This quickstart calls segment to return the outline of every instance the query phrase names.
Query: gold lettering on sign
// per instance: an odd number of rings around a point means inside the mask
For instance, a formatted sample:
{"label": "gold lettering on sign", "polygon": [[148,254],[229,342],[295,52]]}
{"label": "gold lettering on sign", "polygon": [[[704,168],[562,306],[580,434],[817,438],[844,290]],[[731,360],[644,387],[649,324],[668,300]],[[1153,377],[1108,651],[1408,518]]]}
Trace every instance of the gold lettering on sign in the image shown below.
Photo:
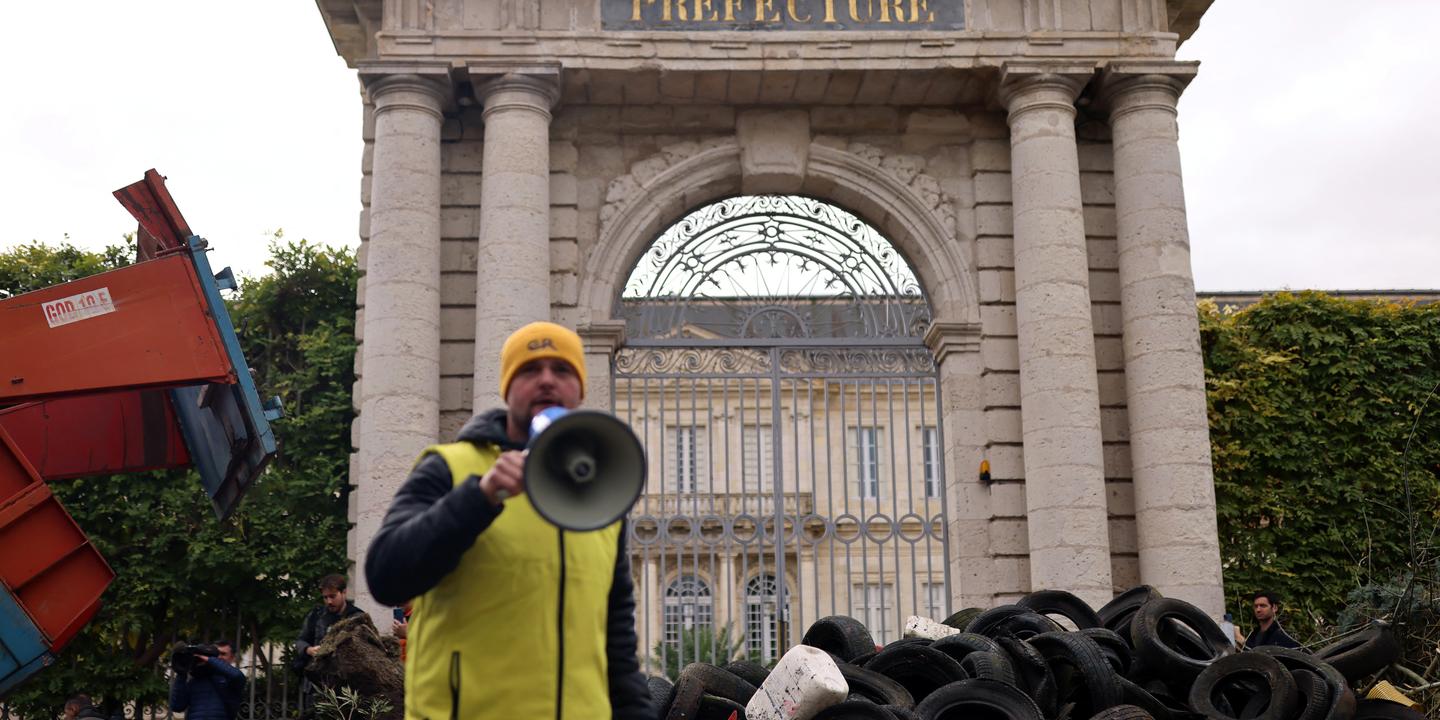
{"label": "gold lettering on sign", "polygon": [[[944,0],[947,4],[939,10],[931,7],[932,0],[603,0],[608,23],[620,21],[629,5],[629,21],[643,28],[696,30],[732,28],[738,25],[759,29],[818,29],[828,26],[840,29],[861,28],[886,29],[890,26],[924,27],[937,22],[936,15],[952,15],[959,11],[950,7],[959,0]],[[512,0],[523,4],[530,0]]]}

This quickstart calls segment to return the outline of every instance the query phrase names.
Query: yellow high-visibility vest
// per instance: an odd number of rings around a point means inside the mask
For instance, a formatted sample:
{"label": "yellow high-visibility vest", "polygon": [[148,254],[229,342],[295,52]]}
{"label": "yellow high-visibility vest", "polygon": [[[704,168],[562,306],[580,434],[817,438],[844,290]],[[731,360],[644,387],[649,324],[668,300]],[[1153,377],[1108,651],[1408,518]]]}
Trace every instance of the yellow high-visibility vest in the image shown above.
{"label": "yellow high-visibility vest", "polygon": [[[607,720],[611,717],[606,656],[608,601],[617,557],[620,521],[594,532],[561,531],[538,515],[525,494],[507,500],[503,511],[462,556],[458,566],[415,602],[407,646],[405,713],[407,720],[484,719]],[[437,453],[447,462],[455,485],[488,471],[500,454],[499,447],[461,442],[428,447],[421,457]]]}

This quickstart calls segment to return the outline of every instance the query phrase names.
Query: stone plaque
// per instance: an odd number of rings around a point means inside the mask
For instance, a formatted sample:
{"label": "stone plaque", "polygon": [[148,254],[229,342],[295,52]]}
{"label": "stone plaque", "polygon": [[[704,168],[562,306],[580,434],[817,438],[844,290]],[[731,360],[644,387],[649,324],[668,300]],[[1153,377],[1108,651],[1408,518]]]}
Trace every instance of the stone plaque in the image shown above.
{"label": "stone plaque", "polygon": [[951,31],[964,29],[964,0],[602,0],[603,29],[630,31],[778,30],[865,31]]}

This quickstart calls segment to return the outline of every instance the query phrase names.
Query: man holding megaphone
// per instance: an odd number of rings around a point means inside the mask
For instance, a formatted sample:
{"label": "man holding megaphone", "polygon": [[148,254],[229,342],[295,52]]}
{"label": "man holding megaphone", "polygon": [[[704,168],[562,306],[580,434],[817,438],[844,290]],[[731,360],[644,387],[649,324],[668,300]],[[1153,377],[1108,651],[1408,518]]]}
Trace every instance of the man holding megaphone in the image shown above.
{"label": "man holding megaphone", "polygon": [[[526,448],[532,419],[549,408],[575,409],[583,399],[586,379],[581,340],[573,331],[549,322],[535,322],[513,333],[502,347],[500,388],[506,407],[478,414],[461,430],[458,442],[428,447],[397,494],[368,551],[365,568],[370,591],[378,602],[395,606],[415,598],[407,643],[405,702],[407,719],[478,718],[634,719],[654,717],[638,661],[632,582],[622,519],[590,532],[565,530],[541,516],[526,493]],[[536,454],[571,451],[552,442]]]}

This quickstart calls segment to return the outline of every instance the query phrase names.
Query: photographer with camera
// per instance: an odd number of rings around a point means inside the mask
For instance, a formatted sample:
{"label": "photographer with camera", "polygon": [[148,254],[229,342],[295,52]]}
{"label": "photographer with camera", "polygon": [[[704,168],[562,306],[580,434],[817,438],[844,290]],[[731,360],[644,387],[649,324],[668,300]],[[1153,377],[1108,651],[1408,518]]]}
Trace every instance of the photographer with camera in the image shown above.
{"label": "photographer with camera", "polygon": [[188,720],[234,720],[241,704],[246,677],[233,663],[235,659],[233,645],[228,641],[222,640],[208,645],[200,644],[178,645],[172,653],[171,666],[174,672],[169,698],[169,707],[172,712],[183,712]]}

